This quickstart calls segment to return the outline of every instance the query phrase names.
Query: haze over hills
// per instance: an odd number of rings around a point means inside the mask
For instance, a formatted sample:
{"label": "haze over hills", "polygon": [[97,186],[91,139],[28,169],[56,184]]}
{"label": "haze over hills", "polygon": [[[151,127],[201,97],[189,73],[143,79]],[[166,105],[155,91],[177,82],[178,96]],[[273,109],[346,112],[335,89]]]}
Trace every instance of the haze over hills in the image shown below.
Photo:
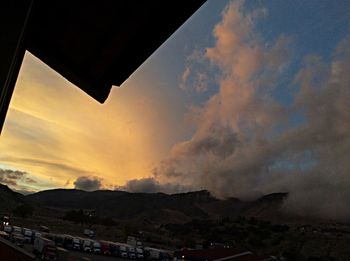
{"label": "haze over hills", "polygon": [[91,209],[95,210],[98,216],[110,217],[121,220],[129,219],[148,220],[158,223],[168,222],[181,223],[194,219],[198,219],[228,217],[235,217],[239,215],[268,219],[281,216],[281,208],[284,200],[287,196],[287,193],[276,193],[265,196],[253,201],[242,201],[235,198],[231,198],[223,200],[215,198],[206,190],[184,193],[170,195],[162,193],[132,193],[124,191],[119,191],[99,190],[91,192],[73,189],[56,189],[43,191],[25,196],[10,190],[7,186],[1,185],[0,190],[0,194],[1,204],[5,206],[1,209],[8,210],[12,209],[17,205],[25,203],[41,208],[58,209],[62,212],[74,209]]}

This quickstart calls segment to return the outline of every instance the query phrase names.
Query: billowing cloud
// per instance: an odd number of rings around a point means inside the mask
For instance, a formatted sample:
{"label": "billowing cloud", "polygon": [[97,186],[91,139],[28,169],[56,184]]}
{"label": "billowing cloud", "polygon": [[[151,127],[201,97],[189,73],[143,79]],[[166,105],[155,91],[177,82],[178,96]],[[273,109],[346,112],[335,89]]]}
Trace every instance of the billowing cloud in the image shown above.
{"label": "billowing cloud", "polygon": [[180,88],[184,90],[187,88],[186,85],[189,77],[191,73],[191,69],[188,67],[187,66],[183,73],[181,79]]}
{"label": "billowing cloud", "polygon": [[189,188],[187,188],[175,183],[161,183],[157,181],[153,176],[149,178],[135,179],[127,181],[127,182],[124,186],[118,187],[115,189],[122,190],[123,190],[135,193],[152,193],[161,192],[169,194],[180,193],[182,192],[189,191]]}
{"label": "billowing cloud", "polygon": [[192,88],[197,92],[199,93],[207,91],[209,88],[209,78],[207,74],[201,71],[197,71],[194,75],[191,76],[191,71],[190,67],[186,67],[181,77],[180,88],[187,91],[191,89]]}
{"label": "billowing cloud", "polygon": [[[285,206],[286,210],[305,215],[312,215],[330,218],[347,218],[350,214],[349,205],[350,165],[347,156],[350,149],[350,76],[347,72],[350,67],[350,39],[344,39],[335,50],[331,63],[324,63],[321,57],[314,56],[306,57],[302,67],[295,77],[293,83],[298,89],[293,102],[290,106],[280,104],[272,95],[290,62],[291,57],[289,49],[292,39],[283,35],[274,42],[266,42],[256,32],[254,26],[257,20],[267,14],[267,10],[256,10],[249,13],[242,11],[244,1],[232,1],[224,11],[222,21],[214,28],[215,46],[206,49],[206,58],[214,66],[220,70],[219,81],[219,91],[210,97],[203,105],[191,108],[189,114],[197,130],[189,140],[176,144],[169,155],[161,164],[156,173],[157,181],[177,182],[186,186],[200,188],[205,187],[219,196],[257,197],[262,194],[281,191],[291,192]],[[298,116],[301,118],[297,124],[290,124],[290,118]]]}
{"label": "billowing cloud", "polygon": [[92,191],[99,190],[102,186],[101,179],[97,177],[81,176],[79,177],[78,177],[74,183],[75,189],[78,189],[88,191]]}

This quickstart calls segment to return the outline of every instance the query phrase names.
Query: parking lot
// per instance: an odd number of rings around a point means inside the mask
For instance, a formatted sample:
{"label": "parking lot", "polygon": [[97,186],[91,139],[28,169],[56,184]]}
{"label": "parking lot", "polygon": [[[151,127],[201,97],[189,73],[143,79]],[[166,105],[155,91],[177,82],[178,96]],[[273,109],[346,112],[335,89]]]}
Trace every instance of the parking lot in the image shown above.
{"label": "parking lot", "polygon": [[[13,226],[5,224],[1,236],[5,239],[18,247],[22,247],[26,252],[34,254],[44,260],[68,260],[72,261],[79,260],[128,260],[169,260],[171,253],[167,250],[158,249],[146,246],[136,237],[132,236],[127,236],[127,243],[115,242],[90,238],[86,237],[73,236],[65,234],[59,234],[49,233],[47,227],[42,227],[45,232],[17,226]],[[84,235],[89,236],[91,233],[94,238],[94,232],[85,228]]]}
{"label": "parking lot", "polygon": [[[98,255],[76,251],[67,251],[69,252],[68,256],[68,260],[67,258],[62,258],[58,257],[57,261],[110,261],[114,260],[114,261],[118,260],[121,261],[125,261],[125,259],[122,259],[118,257],[114,257],[108,256]],[[33,246],[28,244],[25,244],[24,249],[31,253],[32,253],[33,249]],[[37,260],[40,260],[38,257]]]}

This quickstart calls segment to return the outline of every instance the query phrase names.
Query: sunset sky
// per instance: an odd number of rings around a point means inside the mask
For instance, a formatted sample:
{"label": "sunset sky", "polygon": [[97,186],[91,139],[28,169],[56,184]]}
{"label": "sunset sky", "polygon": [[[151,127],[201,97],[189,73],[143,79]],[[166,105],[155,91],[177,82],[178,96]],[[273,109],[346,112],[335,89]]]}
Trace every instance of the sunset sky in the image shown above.
{"label": "sunset sky", "polygon": [[[350,1],[273,1],[267,0],[243,1],[209,0],[120,87],[114,87],[105,103],[100,104],[52,70],[31,54],[26,53],[0,140],[0,182],[20,191],[35,191],[54,188],[109,189],[122,189],[138,192],[164,191],[170,193],[205,188],[220,196],[236,196],[249,197],[277,191],[295,192],[290,200],[290,207],[308,192],[311,199],[319,200],[324,192],[340,202],[349,196],[345,189],[350,183],[350,166],[346,156],[350,150]],[[327,201],[317,211],[323,212],[331,203]],[[343,208],[342,203],[333,207]]]}

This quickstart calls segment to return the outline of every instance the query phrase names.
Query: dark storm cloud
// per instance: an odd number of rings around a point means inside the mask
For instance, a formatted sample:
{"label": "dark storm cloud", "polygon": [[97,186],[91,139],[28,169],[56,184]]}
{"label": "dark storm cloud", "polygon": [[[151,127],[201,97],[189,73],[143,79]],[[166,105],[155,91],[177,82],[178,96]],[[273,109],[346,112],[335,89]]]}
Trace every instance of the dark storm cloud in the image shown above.
{"label": "dark storm cloud", "polygon": [[189,188],[184,187],[178,184],[164,183],[159,183],[156,179],[151,177],[151,178],[136,179],[130,180],[123,186],[116,188],[119,190],[123,190],[135,193],[152,193],[161,192],[169,194],[184,192],[189,190]]}
{"label": "dark storm cloud", "polygon": [[75,189],[78,189],[88,191],[93,191],[98,190],[102,187],[101,180],[101,179],[97,177],[85,176],[80,176],[82,177],[78,177],[74,183]]}

